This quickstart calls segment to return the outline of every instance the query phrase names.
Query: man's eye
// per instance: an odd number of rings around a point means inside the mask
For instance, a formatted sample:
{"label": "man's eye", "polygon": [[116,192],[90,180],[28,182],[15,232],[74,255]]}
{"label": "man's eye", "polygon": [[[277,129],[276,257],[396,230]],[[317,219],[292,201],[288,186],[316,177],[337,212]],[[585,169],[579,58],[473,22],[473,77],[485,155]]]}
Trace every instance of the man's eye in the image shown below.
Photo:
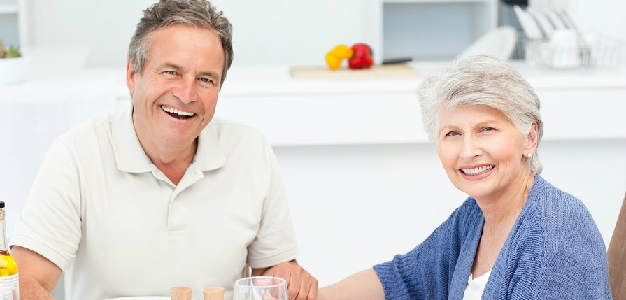
{"label": "man's eye", "polygon": [[455,136],[459,135],[459,133],[455,131],[451,131],[445,134],[446,137]]}
{"label": "man's eye", "polygon": [[162,73],[169,75],[175,75],[177,74],[176,71],[171,71],[167,70],[169,71],[165,71]]}
{"label": "man's eye", "polygon": [[197,79],[201,81],[204,83],[213,84],[213,80],[206,77],[201,77]]}

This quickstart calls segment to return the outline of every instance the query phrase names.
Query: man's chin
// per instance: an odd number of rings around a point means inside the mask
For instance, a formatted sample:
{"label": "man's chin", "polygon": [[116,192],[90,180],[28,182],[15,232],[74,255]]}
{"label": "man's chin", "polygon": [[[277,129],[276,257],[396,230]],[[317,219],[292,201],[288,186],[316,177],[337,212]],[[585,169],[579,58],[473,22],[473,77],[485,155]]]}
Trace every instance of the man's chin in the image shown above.
{"label": "man's chin", "polygon": [[161,139],[164,143],[165,144],[169,146],[181,147],[188,146],[192,145],[196,140],[198,136],[199,135],[187,134],[182,134],[170,133],[172,134],[162,135]]}

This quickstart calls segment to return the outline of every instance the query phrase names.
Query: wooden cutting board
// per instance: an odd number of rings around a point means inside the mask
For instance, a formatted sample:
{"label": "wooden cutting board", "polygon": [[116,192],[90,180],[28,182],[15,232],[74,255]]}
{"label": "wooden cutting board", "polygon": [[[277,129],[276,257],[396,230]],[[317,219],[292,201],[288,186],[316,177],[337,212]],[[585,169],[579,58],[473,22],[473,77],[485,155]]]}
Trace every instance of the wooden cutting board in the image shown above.
{"label": "wooden cutting board", "polygon": [[343,67],[337,70],[331,70],[326,66],[294,66],[290,67],[290,71],[292,78],[362,78],[366,77],[370,78],[377,77],[417,77],[418,73],[417,70],[407,64],[392,64],[388,65],[377,65],[373,66],[369,69],[362,69],[354,70]]}

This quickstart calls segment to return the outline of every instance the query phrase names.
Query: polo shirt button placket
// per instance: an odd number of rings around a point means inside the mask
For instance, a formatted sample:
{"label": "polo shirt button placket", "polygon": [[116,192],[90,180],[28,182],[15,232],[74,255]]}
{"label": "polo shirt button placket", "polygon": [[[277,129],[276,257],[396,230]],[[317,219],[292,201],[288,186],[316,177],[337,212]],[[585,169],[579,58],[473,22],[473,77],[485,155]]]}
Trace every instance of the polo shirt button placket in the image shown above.
{"label": "polo shirt button placket", "polygon": [[178,193],[175,191],[173,191],[170,198],[170,203],[168,215],[168,223],[167,221],[168,226],[167,230],[169,234],[179,234],[183,232],[186,226],[185,222],[186,216],[185,208],[183,203],[182,203],[181,199],[176,199]]}

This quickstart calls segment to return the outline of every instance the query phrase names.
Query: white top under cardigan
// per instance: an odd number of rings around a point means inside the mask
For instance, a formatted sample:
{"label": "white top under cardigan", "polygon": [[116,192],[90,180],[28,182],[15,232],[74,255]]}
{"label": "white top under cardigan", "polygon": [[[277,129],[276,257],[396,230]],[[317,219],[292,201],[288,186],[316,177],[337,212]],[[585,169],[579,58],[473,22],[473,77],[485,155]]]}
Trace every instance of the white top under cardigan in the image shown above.
{"label": "white top under cardigan", "polygon": [[472,280],[472,276],[470,275],[466,289],[464,295],[463,300],[481,300],[483,292],[488,281],[491,271],[489,271],[481,276],[476,278]]}

